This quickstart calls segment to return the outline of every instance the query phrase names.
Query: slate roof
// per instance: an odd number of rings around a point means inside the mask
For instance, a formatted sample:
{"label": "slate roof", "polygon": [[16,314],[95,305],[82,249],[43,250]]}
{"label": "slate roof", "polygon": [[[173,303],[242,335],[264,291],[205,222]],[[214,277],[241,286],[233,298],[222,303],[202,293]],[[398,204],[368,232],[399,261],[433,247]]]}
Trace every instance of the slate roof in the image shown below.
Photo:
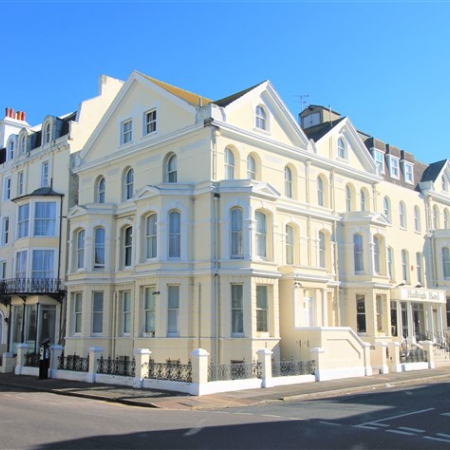
{"label": "slate roof", "polygon": [[264,81],[262,82],[257,84],[253,86],[226,97],[216,101],[213,101],[213,103],[221,107],[225,107],[244,95],[257,87],[261,84],[265,82]]}
{"label": "slate roof", "polygon": [[421,181],[423,182],[428,181],[435,181],[441,172],[443,168],[446,164],[448,160],[444,158],[444,160],[439,161],[429,164],[426,170],[423,172]]}
{"label": "slate roof", "polygon": [[330,122],[325,122],[321,124],[313,126],[302,130],[306,135],[308,139],[312,139],[315,143],[338,124],[346,118],[342,117]]}
{"label": "slate roof", "polygon": [[63,197],[64,195],[65,194],[58,193],[55,191],[50,187],[41,187],[32,192],[32,193],[17,197],[12,200],[15,201],[19,199],[31,197],[43,197],[47,196],[52,197]]}

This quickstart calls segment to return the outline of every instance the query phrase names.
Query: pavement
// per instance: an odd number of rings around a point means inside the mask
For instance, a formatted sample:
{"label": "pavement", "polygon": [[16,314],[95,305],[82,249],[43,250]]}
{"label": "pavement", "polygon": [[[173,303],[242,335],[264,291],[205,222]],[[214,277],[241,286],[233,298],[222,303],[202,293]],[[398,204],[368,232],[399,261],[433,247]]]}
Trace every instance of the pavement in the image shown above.
{"label": "pavement", "polygon": [[379,391],[384,391],[396,388],[408,388],[435,382],[450,382],[450,366],[426,370],[417,370],[397,373],[379,374],[368,377],[349,378],[337,380],[304,383],[287,386],[282,386],[259,389],[248,389],[217,394],[212,394],[198,397],[174,392],[144,389],[137,389],[120,386],[56,379],[47,379],[41,380],[34,376],[7,374],[0,373],[0,391],[5,391],[8,387],[15,390],[49,392],[54,394],[79,397],[143,407],[192,410],[197,409],[217,409],[235,407],[242,407],[273,402],[279,402],[297,400],[308,400]]}

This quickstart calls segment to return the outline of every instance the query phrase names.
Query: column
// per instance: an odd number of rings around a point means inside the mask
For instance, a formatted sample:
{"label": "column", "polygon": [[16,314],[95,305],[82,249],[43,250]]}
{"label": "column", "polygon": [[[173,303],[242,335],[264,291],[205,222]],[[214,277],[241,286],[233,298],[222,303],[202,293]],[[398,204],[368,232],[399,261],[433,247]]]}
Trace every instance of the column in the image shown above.
{"label": "column", "polygon": [[431,304],[427,304],[428,324],[428,329],[431,334],[430,339],[432,339],[436,333],[435,328],[433,310],[433,304],[429,303]]}
{"label": "column", "polygon": [[407,302],[406,305],[407,309],[408,329],[408,335],[407,337],[409,342],[413,342],[415,338],[414,334],[414,330],[413,311],[412,302]]}
{"label": "column", "polygon": [[273,387],[272,376],[272,359],[273,351],[266,349],[262,349],[257,351],[258,356],[258,360],[261,364],[262,372],[262,387],[266,388],[267,387]]}
{"label": "column", "polygon": [[402,368],[400,362],[400,350],[401,344],[397,342],[390,342],[388,343],[389,353],[389,359],[388,363],[390,364],[390,370],[393,372],[402,372]]}
{"label": "column", "polygon": [[322,289],[322,326],[324,327],[328,326],[328,306],[327,289]]}
{"label": "column", "polygon": [[50,348],[50,378],[56,378],[57,370],[58,372],[59,359],[61,356],[64,349],[64,347],[60,345],[52,345]]}
{"label": "column", "polygon": [[447,306],[444,304],[439,304],[437,310],[437,321],[438,323],[436,324],[437,332],[440,337],[442,337],[444,332],[443,325],[443,310],[445,315],[446,313],[446,312],[444,308]]}
{"label": "column", "polygon": [[92,347],[88,349],[89,359],[89,368],[87,376],[87,382],[89,382],[93,383],[96,381],[96,377],[98,368],[98,361],[97,361],[101,354],[102,354],[103,350],[101,347]]}
{"label": "column", "polygon": [[207,394],[208,374],[209,353],[204,349],[199,348],[192,351],[190,355],[191,356],[192,370],[192,381],[189,394],[198,396],[202,395]]}
{"label": "column", "polygon": [[152,352],[148,349],[134,349],[135,365],[135,378],[133,382],[133,388],[142,388],[143,380],[147,377],[148,373],[149,367],[150,356]]}

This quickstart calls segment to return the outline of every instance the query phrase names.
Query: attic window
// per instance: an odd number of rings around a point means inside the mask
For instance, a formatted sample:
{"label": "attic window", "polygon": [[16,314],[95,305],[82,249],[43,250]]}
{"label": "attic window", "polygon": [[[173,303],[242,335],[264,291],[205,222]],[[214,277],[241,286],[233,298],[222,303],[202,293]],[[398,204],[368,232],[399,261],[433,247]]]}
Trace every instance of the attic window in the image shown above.
{"label": "attic window", "polygon": [[123,122],[122,121],[121,128],[121,144],[125,144],[131,142],[133,137],[132,123],[132,119],[130,119]]}
{"label": "attic window", "polygon": [[341,138],[339,138],[337,142],[338,154],[338,158],[343,159],[347,159],[347,151],[345,143],[343,139]]}
{"label": "attic window", "polygon": [[408,183],[412,184],[414,183],[413,172],[413,164],[405,161],[403,161],[403,165],[404,181]]}
{"label": "attic window", "polygon": [[372,149],[372,156],[377,167],[379,175],[380,174],[384,174],[385,170],[384,163],[384,153],[378,150],[374,149]]}
{"label": "attic window", "polygon": [[48,123],[45,125],[44,132],[44,144],[46,144],[50,142],[51,134],[51,127],[50,123]]}
{"label": "attic window", "polygon": [[399,163],[399,159],[395,157],[391,156],[389,156],[389,165],[390,175],[392,178],[399,179],[400,177]]}
{"label": "attic window", "polygon": [[20,142],[20,154],[24,154],[26,150],[26,140],[25,136],[22,136]]}
{"label": "attic window", "polygon": [[444,175],[442,178],[442,191],[447,192],[448,192],[448,184],[447,180]]}
{"label": "attic window", "polygon": [[148,111],[145,114],[145,134],[147,135],[153,133],[157,131],[157,113],[156,109],[152,109],[154,110]]}
{"label": "attic window", "polygon": [[256,128],[264,130],[267,130],[267,115],[265,111],[262,106],[257,106],[256,109]]}

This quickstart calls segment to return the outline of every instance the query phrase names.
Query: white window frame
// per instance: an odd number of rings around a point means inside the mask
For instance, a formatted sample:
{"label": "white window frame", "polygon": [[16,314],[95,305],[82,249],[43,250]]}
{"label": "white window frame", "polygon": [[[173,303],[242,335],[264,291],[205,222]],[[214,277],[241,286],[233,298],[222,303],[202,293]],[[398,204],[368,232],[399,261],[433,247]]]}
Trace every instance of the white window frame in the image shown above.
{"label": "white window frame", "polygon": [[389,169],[391,178],[398,179],[400,179],[400,162],[399,158],[389,155],[389,160],[388,158],[389,164]]}
{"label": "white window frame", "polygon": [[82,332],[82,314],[83,300],[81,292],[76,292],[72,294],[73,302],[73,335],[80,335]]}
{"label": "white window frame", "polygon": [[122,336],[131,336],[132,320],[132,316],[131,311],[132,313],[131,291],[121,291],[121,325],[120,330]]}
{"label": "white window frame", "polygon": [[41,187],[49,187],[49,162],[47,161],[43,161],[41,164]]}
{"label": "white window frame", "polygon": [[[34,213],[33,236],[46,237],[52,237],[56,236],[56,224],[57,206],[56,202],[45,202],[35,201],[33,207],[34,205]],[[38,208],[42,209],[39,213],[44,215],[38,218]]]}
{"label": "white window frame", "polygon": [[12,179],[10,176],[4,179],[4,195],[3,197],[5,201],[10,200],[11,198]]}
{"label": "white window frame", "polygon": [[378,169],[380,174],[384,174],[385,172],[385,165],[384,156],[385,156],[383,152],[374,148],[373,147],[372,152],[373,159]]}
{"label": "white window frame", "polygon": [[143,311],[143,332],[144,336],[149,337],[155,337],[156,329],[156,291],[156,286],[150,286],[144,288]]}
{"label": "white window frame", "polygon": [[341,136],[337,141],[337,157],[340,159],[346,160],[348,159],[347,152],[347,147],[345,142],[343,138]]}
{"label": "white window frame", "polygon": [[414,174],[413,167],[414,167],[412,163],[405,161],[403,161],[403,165],[404,181],[410,184],[414,184]]}
{"label": "white window frame", "polygon": [[180,299],[180,285],[168,285],[167,288],[167,337],[174,337],[179,336],[179,321]]}
{"label": "white window frame", "polygon": [[241,208],[231,208],[230,219],[231,238],[230,243],[231,241],[230,255],[232,259],[242,259],[244,255],[243,242],[243,212]]}
{"label": "white window frame", "polygon": [[145,225],[146,255],[146,260],[157,258],[157,240],[158,236],[157,229],[157,213],[151,213],[146,217],[145,221]]}
{"label": "white window frame", "polygon": [[85,238],[86,234],[84,229],[79,229],[76,234],[76,270],[80,270],[85,268],[85,248],[86,240]]}
{"label": "white window frame", "polygon": [[149,110],[144,113],[144,136],[152,135],[157,133],[157,116],[158,118],[157,110],[158,109],[154,108],[150,110]]}
{"label": "white window frame", "polygon": [[130,118],[121,122],[120,129],[120,141],[121,145],[123,145],[128,144],[133,142],[133,120],[134,119]]}
{"label": "white window frame", "polygon": [[92,294],[92,335],[101,335],[103,332],[103,327],[104,305],[104,291],[93,291]]}
{"label": "white window frame", "polygon": [[19,196],[23,195],[24,191],[24,178],[25,176],[23,171],[21,171],[18,173],[17,180],[17,195]]}
{"label": "white window frame", "polygon": [[[106,244],[105,246],[106,232],[103,227],[99,226],[94,229],[94,269],[105,269],[105,256]],[[98,234],[101,231],[103,234],[103,239],[100,241]]]}
{"label": "white window frame", "polygon": [[269,333],[269,289],[267,285],[256,285],[256,331],[259,333]]}
{"label": "white window frame", "polygon": [[257,167],[255,158],[251,155],[248,155],[247,160],[247,177],[252,180],[256,180],[257,178]]}
{"label": "white window frame", "polygon": [[9,216],[4,216],[2,222],[2,245],[6,245],[9,243],[10,233],[10,220]]}
{"label": "white window frame", "polygon": [[244,326],[243,317],[244,313],[243,306],[243,284],[231,284],[231,333],[233,337],[239,337],[243,336],[244,330]]}
{"label": "white window frame", "polygon": [[[26,203],[22,205],[19,205],[18,209],[17,222],[17,239],[25,238],[29,236],[30,210],[30,203]],[[26,211],[26,214],[22,215],[22,211]]]}
{"label": "white window frame", "polygon": [[260,130],[267,131],[268,131],[268,115],[264,107],[260,105],[257,105],[255,109],[255,127]]}

